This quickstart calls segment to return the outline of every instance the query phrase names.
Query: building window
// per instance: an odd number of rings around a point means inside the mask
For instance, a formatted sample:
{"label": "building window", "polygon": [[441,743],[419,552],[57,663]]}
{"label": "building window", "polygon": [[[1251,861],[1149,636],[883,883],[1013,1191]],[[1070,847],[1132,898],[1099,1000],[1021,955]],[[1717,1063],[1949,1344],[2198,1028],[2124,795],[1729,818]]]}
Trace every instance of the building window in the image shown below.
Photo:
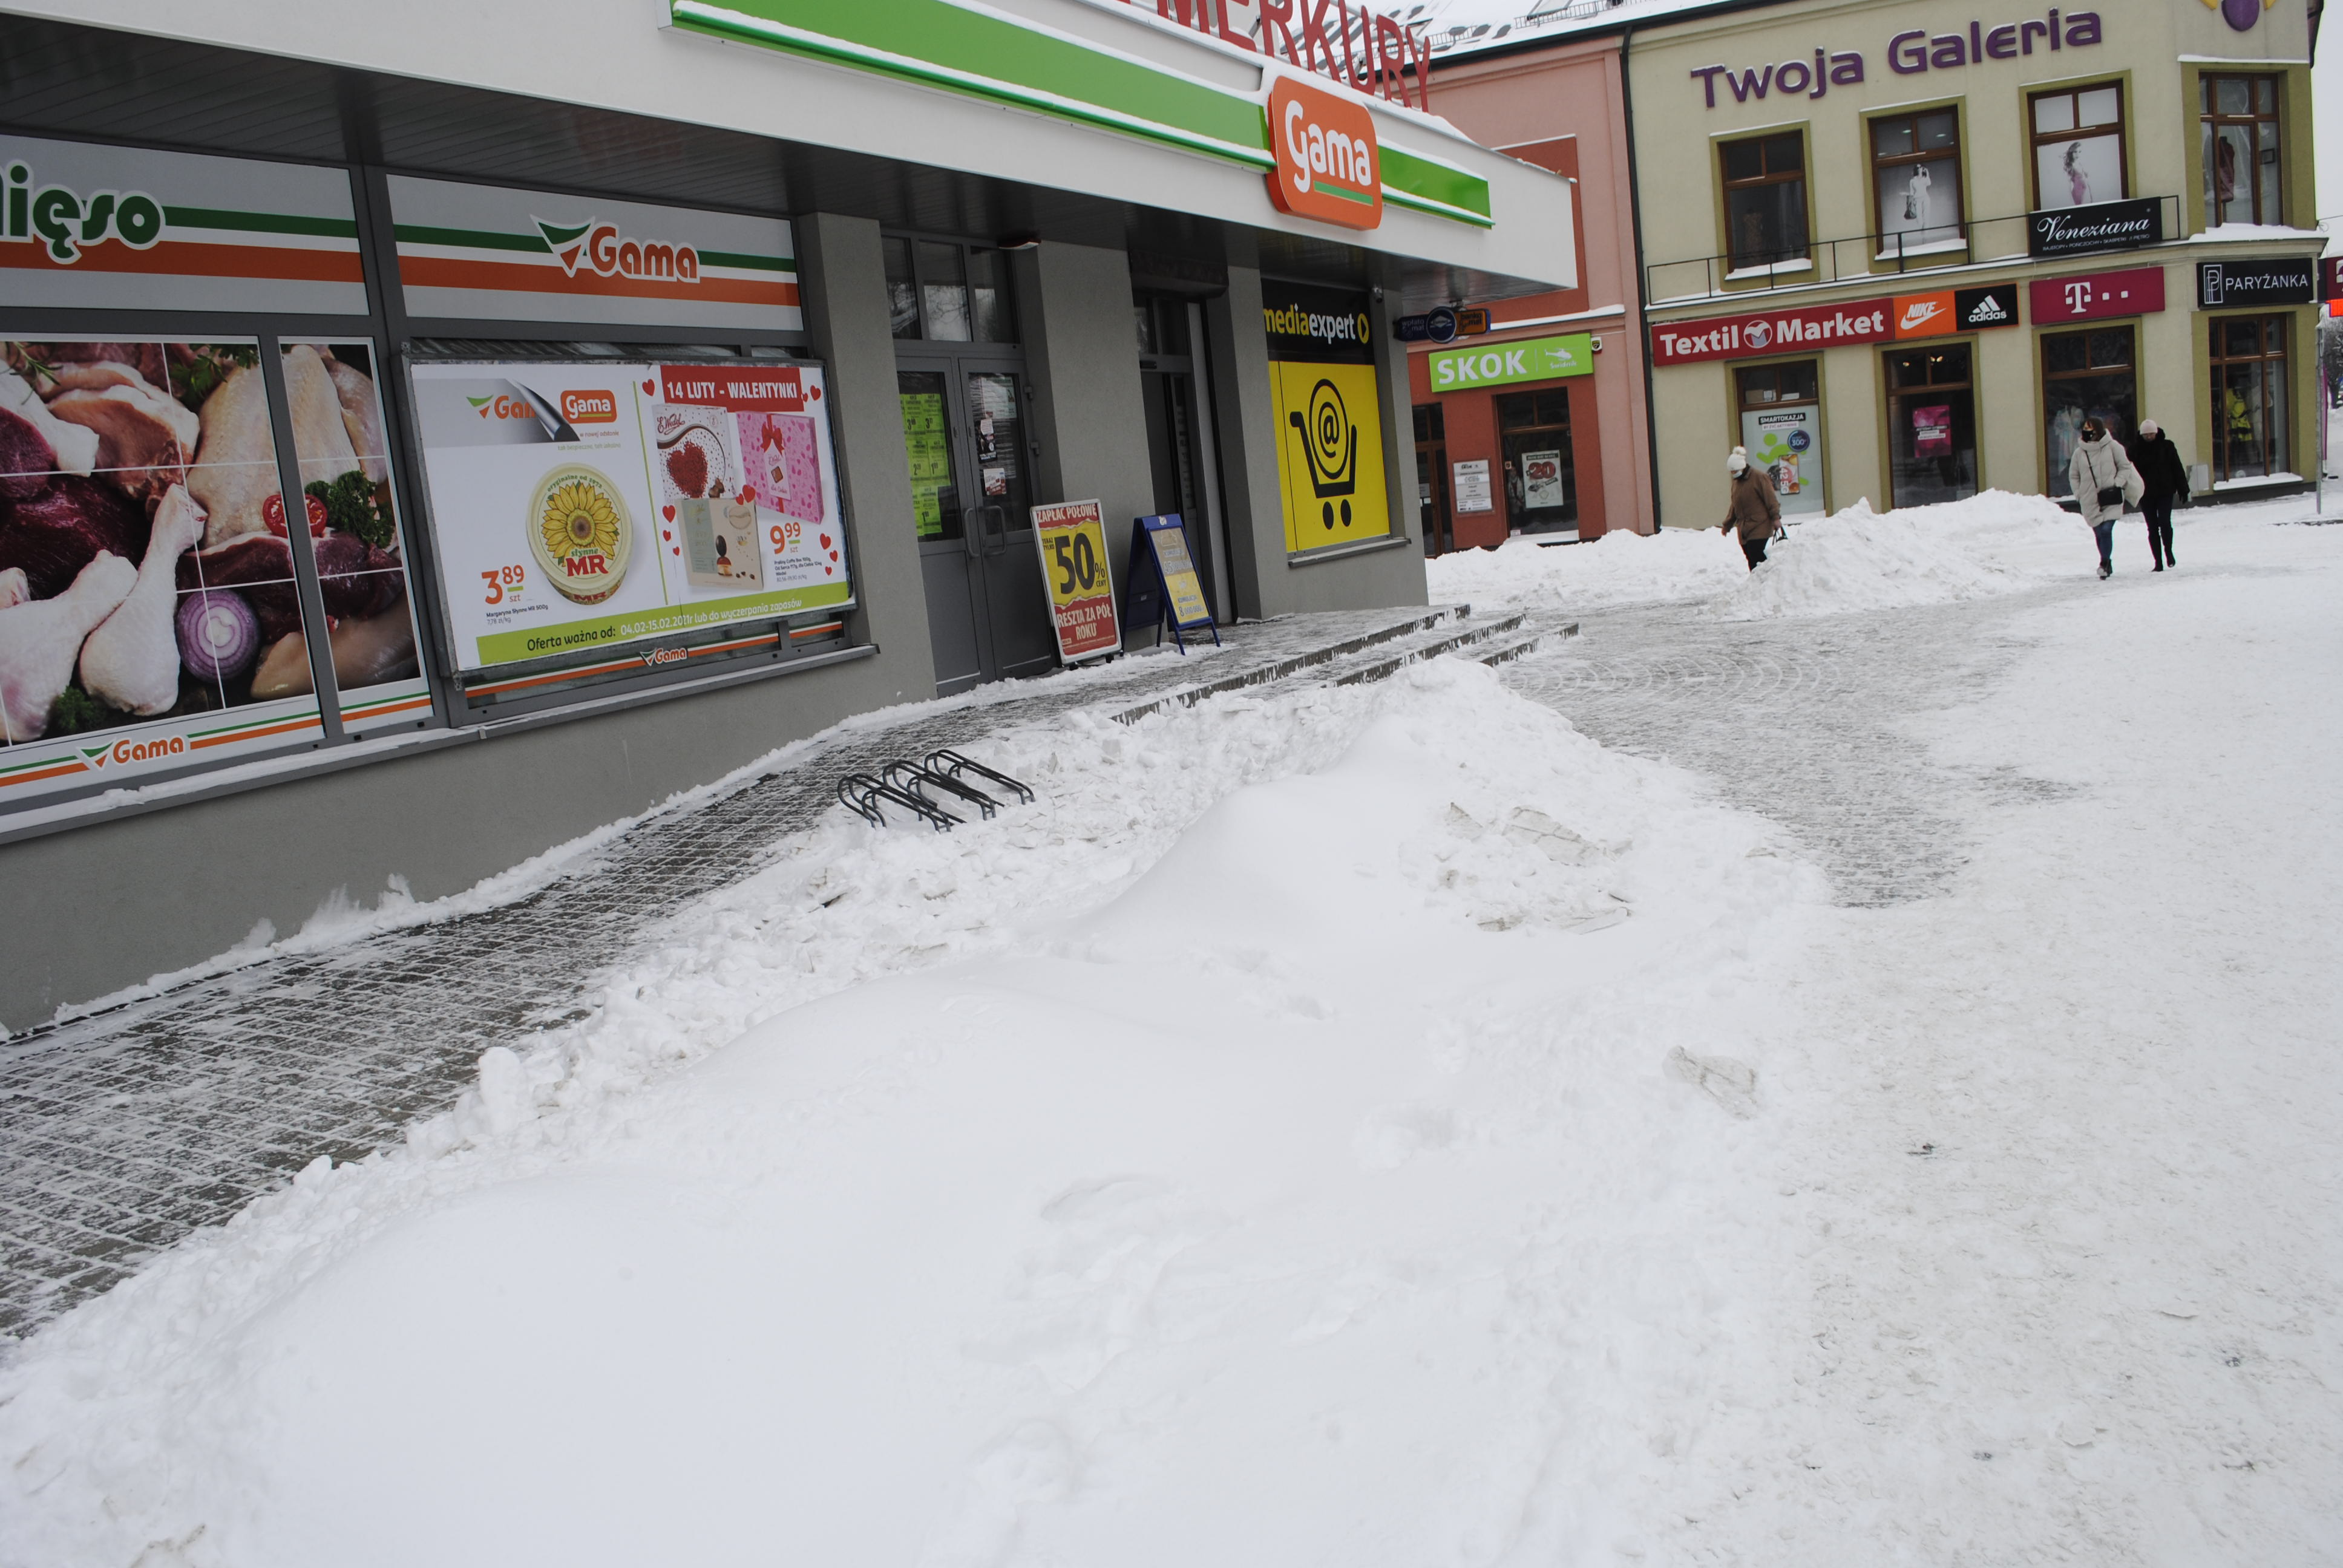
{"label": "building window", "polygon": [[1741,443],[1750,460],[1768,473],[1785,514],[1821,513],[1825,508],[1818,361],[1807,360],[1740,369],[1735,373]]}
{"label": "building window", "polygon": [[2137,389],[2134,328],[2123,327],[2045,336],[2042,339],[2046,428],[2047,494],[2057,498],[2073,494],[2068,470],[2084,420],[2094,416],[2105,423],[2113,437],[2127,444],[2136,431]]}
{"label": "building window", "polygon": [[1497,396],[1494,401],[1501,438],[1510,529],[1537,530],[1572,527],[1577,518],[1568,395],[1564,388]]}
{"label": "building window", "polygon": [[1958,500],[1976,494],[1977,477],[1971,348],[1967,343],[1945,342],[1928,347],[1891,352],[1885,358],[1889,389],[1890,505],[1897,508]]}
{"label": "building window", "polygon": [[1721,144],[1720,152],[1725,189],[1730,267],[1734,271],[1767,268],[1807,258],[1809,245],[1803,134],[1790,133]]}
{"label": "building window", "polygon": [[2115,82],[2032,95],[2029,99],[2035,165],[2036,210],[2052,210],[2121,199],[2129,196],[2121,86]]}
{"label": "building window", "polygon": [[887,237],[882,241],[891,334],[897,339],[951,342],[1013,342],[1017,338],[1003,255],[999,250],[947,242]]}
{"label": "building window", "polygon": [[2201,146],[2207,223],[2210,227],[2231,223],[2282,224],[2278,78],[2271,76],[2207,75],[2201,78]]}
{"label": "building window", "polygon": [[1413,406],[1413,421],[1417,461],[1419,518],[1426,556],[1441,555],[1454,548],[1450,516],[1444,432],[1444,405],[1435,402]]}
{"label": "building window", "polygon": [[2220,319],[2209,323],[2214,439],[2212,469],[2215,481],[2275,476],[2288,471],[2288,317],[2277,317]]}
{"label": "building window", "polygon": [[1887,116],[1870,121],[1874,190],[1881,259],[1898,256],[1921,248],[1952,248],[1963,244],[1957,114],[1946,108],[1916,114]]}

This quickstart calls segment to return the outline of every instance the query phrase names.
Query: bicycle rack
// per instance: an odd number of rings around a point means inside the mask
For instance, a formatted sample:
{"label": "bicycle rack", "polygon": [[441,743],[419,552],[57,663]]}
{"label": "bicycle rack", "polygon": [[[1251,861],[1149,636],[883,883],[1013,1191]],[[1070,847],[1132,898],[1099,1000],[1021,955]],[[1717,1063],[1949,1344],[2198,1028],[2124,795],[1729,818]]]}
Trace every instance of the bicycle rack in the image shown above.
{"label": "bicycle rack", "polygon": [[986,820],[996,816],[999,803],[990,796],[950,776],[933,771],[908,759],[898,759],[885,763],[880,775],[886,782],[940,808],[942,804],[930,799],[925,792],[930,787],[941,789],[976,806]]}
{"label": "bicycle rack", "polygon": [[924,770],[943,779],[955,779],[962,772],[971,773],[1016,794],[1022,803],[1031,803],[1035,798],[1033,790],[1021,782],[989,768],[948,748],[929,753],[924,762]]}
{"label": "bicycle rack", "polygon": [[840,802],[876,827],[887,827],[881,802],[890,802],[904,808],[939,831],[946,831],[964,819],[939,808],[928,799],[867,773],[855,773],[840,779],[837,793]]}

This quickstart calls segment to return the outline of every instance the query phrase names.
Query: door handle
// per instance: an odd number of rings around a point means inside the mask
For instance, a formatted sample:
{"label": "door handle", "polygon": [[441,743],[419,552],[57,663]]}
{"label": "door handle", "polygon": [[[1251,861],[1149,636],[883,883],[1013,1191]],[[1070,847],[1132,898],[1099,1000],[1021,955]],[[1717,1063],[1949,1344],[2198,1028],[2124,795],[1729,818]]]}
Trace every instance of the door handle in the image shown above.
{"label": "door handle", "polygon": [[982,538],[982,554],[998,557],[1005,553],[1007,527],[1005,508],[996,504],[989,504],[976,508]]}

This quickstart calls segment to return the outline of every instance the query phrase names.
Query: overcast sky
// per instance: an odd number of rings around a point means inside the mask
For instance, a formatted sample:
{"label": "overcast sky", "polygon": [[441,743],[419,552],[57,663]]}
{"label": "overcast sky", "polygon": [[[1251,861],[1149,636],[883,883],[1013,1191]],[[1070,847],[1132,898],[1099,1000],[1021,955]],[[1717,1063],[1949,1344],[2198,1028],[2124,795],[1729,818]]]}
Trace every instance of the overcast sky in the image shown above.
{"label": "overcast sky", "polygon": [[[2318,176],[2318,218],[2329,220],[2330,231],[2343,232],[2343,61],[2338,61],[2338,52],[2343,52],[2343,38],[2325,37],[2326,50],[2313,68],[2313,95],[2316,126],[2315,154]],[[2338,13],[2338,23],[2343,23],[2343,13]]]}

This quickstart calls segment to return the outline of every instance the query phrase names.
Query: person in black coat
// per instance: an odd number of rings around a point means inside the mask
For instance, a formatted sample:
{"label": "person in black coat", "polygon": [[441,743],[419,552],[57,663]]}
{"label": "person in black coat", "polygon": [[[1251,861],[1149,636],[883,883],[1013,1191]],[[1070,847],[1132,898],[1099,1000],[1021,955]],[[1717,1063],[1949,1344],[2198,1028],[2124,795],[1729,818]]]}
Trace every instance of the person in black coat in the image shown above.
{"label": "person in black coat", "polygon": [[2189,498],[2187,470],[2171,439],[2163,433],[2157,420],[2142,419],[2128,453],[2145,485],[2140,504],[2157,571],[2163,571],[2168,564],[2177,565],[2173,554],[2172,511],[2176,502],[2185,504]]}

